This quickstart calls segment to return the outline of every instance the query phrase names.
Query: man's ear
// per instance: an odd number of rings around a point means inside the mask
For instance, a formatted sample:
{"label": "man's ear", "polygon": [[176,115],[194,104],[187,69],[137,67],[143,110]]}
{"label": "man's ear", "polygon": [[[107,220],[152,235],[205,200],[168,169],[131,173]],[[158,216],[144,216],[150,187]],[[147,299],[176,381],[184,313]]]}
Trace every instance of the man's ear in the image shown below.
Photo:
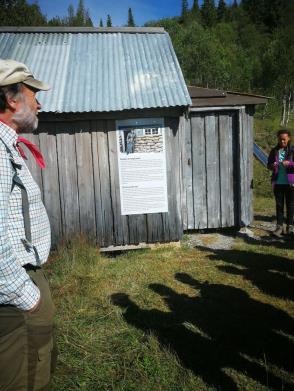
{"label": "man's ear", "polygon": [[6,96],[6,103],[7,109],[14,112],[17,108],[19,101],[20,98],[18,94],[16,94],[16,95],[12,97],[10,96]]}

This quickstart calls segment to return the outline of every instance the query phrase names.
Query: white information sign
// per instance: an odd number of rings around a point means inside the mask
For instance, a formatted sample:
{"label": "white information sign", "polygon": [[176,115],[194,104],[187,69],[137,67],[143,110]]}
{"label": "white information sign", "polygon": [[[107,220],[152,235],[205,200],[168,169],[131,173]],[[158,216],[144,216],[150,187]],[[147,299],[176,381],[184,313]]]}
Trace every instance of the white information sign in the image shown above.
{"label": "white information sign", "polygon": [[117,137],[118,159],[121,206],[121,214],[126,215],[168,212],[167,185],[166,162],[164,124],[163,119],[153,118],[127,120],[117,121]]}

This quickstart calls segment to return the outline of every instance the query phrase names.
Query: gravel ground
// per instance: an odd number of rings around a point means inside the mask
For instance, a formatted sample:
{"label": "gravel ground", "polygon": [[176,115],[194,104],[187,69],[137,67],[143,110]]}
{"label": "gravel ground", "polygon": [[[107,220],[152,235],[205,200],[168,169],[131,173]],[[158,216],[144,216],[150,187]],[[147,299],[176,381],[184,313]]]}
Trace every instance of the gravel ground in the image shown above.
{"label": "gravel ground", "polygon": [[226,250],[231,249],[234,245],[236,237],[242,237],[246,242],[257,243],[276,242],[281,243],[290,242],[294,243],[293,239],[286,238],[286,236],[280,239],[273,237],[272,234],[276,226],[274,221],[271,221],[271,216],[259,216],[249,227],[243,228],[235,235],[231,235],[219,233],[200,233],[198,232],[186,234],[186,238],[184,244],[192,248],[200,246],[201,247],[214,250]]}
{"label": "gravel ground", "polygon": [[219,233],[211,233],[207,234],[199,233],[194,233],[186,235],[187,238],[184,243],[190,247],[193,248],[199,246],[215,250],[221,249],[225,250],[230,249],[234,246],[235,237],[221,234]]}

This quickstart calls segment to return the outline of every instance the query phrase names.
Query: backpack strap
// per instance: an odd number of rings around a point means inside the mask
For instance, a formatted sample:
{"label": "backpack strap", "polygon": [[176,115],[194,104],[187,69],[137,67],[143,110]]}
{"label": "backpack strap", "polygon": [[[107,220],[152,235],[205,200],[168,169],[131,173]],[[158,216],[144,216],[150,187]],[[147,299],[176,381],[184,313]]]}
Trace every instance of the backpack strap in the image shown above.
{"label": "backpack strap", "polygon": [[15,171],[12,180],[12,185],[11,192],[15,186],[19,187],[21,191],[22,201],[22,212],[24,220],[25,237],[28,243],[31,243],[31,224],[29,212],[29,203],[27,191],[21,179],[17,173],[16,168],[15,162],[11,159],[11,163]]}
{"label": "backpack strap", "polygon": [[19,187],[21,191],[22,203],[22,211],[24,223],[25,238],[21,240],[25,247],[27,251],[33,250],[34,252],[37,263],[40,264],[40,259],[36,247],[32,243],[31,227],[31,223],[29,211],[29,203],[28,194],[26,189],[22,181],[17,172],[17,171],[21,166],[14,161],[12,154],[8,147],[4,144],[6,148],[14,173],[12,180],[11,193],[15,186]]}

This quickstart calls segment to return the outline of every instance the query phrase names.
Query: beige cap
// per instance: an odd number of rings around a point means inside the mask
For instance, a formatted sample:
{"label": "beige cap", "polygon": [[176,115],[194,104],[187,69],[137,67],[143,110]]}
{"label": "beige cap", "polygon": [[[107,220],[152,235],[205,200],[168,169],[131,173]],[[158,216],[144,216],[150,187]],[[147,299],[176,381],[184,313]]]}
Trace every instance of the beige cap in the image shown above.
{"label": "beige cap", "polygon": [[7,86],[13,84],[22,82],[23,83],[38,90],[49,90],[50,86],[34,78],[33,75],[26,65],[20,62],[10,59],[0,59],[0,87]]}

